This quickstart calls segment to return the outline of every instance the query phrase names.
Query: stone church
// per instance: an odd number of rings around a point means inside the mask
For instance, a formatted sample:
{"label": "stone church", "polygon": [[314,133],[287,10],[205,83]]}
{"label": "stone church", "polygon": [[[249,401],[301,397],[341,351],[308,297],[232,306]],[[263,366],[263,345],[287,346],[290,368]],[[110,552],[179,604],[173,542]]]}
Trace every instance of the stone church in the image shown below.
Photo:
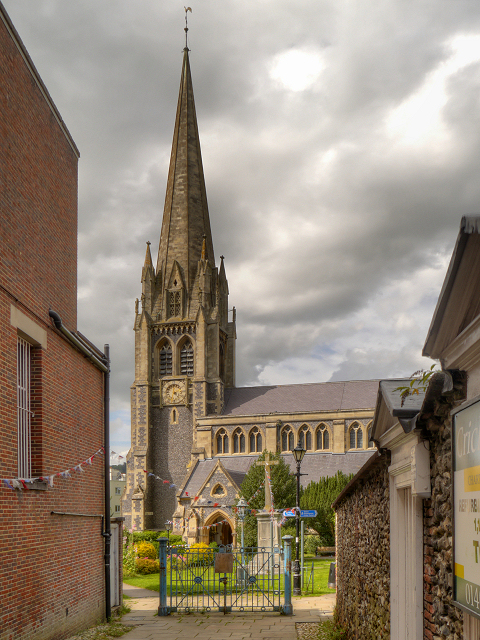
{"label": "stone church", "polygon": [[379,381],[356,381],[235,388],[235,352],[236,330],[235,307],[230,315],[227,307],[229,292],[223,257],[217,267],[212,240],[188,52],[185,47],[158,254],[155,267],[148,242],[141,280],[142,284],[141,302],[136,301],[134,328],[135,334],[135,380],[131,389],[131,448],[127,457],[127,483],[121,504],[128,530],[165,529],[166,521],[174,521],[174,533],[181,533],[188,542],[207,542],[231,543],[235,535],[233,508],[242,480],[262,450],[280,451],[293,471],[295,467],[291,451],[299,442],[307,451],[302,464],[302,485],[337,472],[356,473],[375,451],[368,445]]}

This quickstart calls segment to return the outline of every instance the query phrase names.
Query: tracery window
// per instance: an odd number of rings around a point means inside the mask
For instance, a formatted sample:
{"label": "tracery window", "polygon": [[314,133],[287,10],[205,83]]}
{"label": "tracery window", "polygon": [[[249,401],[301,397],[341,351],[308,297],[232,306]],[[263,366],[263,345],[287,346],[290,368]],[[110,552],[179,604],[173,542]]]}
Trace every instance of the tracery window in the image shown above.
{"label": "tracery window", "polygon": [[181,291],[173,291],[169,293],[169,316],[181,316]]}
{"label": "tracery window", "polygon": [[233,453],[245,453],[245,435],[241,429],[236,429],[233,434]]}
{"label": "tracery window", "polygon": [[254,427],[250,432],[249,438],[250,444],[250,452],[254,453],[255,452],[262,452],[262,435],[258,427]]}
{"label": "tracery window", "polygon": [[227,494],[224,488],[221,484],[217,484],[214,488],[211,495],[220,496]]}
{"label": "tracery window", "polygon": [[281,441],[282,451],[293,451],[294,447],[294,436],[292,428],[288,424],[282,429],[281,436]]}
{"label": "tracery window", "polygon": [[363,449],[363,430],[361,426],[357,423],[353,423],[350,428],[349,437],[350,449]]}
{"label": "tracery window", "polygon": [[172,348],[169,342],[165,342],[160,349],[159,358],[159,366],[160,376],[172,375]]}
{"label": "tracery window", "polygon": [[320,425],[316,432],[316,450],[328,450],[330,447],[329,442],[329,438],[330,434],[326,425]]}
{"label": "tracery window", "polygon": [[181,375],[193,376],[194,372],[194,351],[193,346],[190,340],[187,340],[183,345],[180,352],[180,363]]}
{"label": "tracery window", "polygon": [[216,444],[217,454],[224,454],[229,453],[229,440],[228,435],[225,429],[220,429],[216,435]]}
{"label": "tracery window", "polygon": [[308,451],[312,449],[312,442],[311,431],[307,425],[302,425],[299,432],[298,443],[301,447]]}

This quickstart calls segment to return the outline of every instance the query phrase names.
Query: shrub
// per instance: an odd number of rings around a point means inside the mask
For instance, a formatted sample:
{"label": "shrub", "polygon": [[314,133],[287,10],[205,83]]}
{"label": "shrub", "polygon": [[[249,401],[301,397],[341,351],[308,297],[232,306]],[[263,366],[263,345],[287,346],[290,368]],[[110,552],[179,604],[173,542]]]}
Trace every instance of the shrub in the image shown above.
{"label": "shrub", "polygon": [[153,544],[149,542],[141,542],[136,545],[136,556],[139,558],[146,558],[154,560],[158,558],[158,554]]}
{"label": "shrub", "polygon": [[140,574],[150,574],[159,572],[159,561],[147,558],[136,558],[135,564],[136,572]]}
{"label": "shrub", "polygon": [[133,539],[136,544],[143,541],[150,542],[156,542],[159,537],[160,537],[162,532],[145,530],[146,531],[137,531],[133,532]]}
{"label": "shrub", "polygon": [[214,550],[204,543],[197,543],[189,546],[188,563],[189,566],[208,566],[213,563],[214,555]]}
{"label": "shrub", "polygon": [[125,578],[126,577],[135,575],[135,564],[136,556],[135,558],[136,551],[135,547],[132,543],[130,544],[125,544],[123,551],[123,570]]}
{"label": "shrub", "polygon": [[317,547],[326,546],[330,546],[326,544],[325,539],[319,536],[314,535],[306,536],[304,546],[305,553],[311,555],[316,555],[316,551]]}

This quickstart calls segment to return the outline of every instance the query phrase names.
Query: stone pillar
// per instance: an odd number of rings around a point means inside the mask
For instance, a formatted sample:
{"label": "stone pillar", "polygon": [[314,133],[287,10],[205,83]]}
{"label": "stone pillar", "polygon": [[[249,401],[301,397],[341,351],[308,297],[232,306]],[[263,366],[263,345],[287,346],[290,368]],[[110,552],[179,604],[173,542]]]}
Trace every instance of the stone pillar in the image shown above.
{"label": "stone pillar", "polygon": [[333,420],[333,451],[336,453],[344,453],[346,449],[345,446],[345,420]]}
{"label": "stone pillar", "polygon": [[[271,515],[269,512],[262,511],[256,515],[258,528],[257,531],[257,544],[259,548],[265,547],[266,548],[272,548],[272,537],[273,539],[273,548],[279,548],[280,544],[279,539],[279,528],[277,525],[281,518],[281,514],[274,513],[274,520],[272,528]],[[273,533],[271,532],[273,527]]]}

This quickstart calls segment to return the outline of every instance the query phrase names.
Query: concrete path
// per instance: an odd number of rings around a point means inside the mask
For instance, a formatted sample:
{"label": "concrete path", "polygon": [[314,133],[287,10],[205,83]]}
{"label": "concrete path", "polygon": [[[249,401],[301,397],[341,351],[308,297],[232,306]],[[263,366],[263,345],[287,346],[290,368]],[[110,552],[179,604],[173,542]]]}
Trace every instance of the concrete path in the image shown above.
{"label": "concrete path", "polygon": [[246,613],[230,613],[226,615],[222,613],[186,614],[176,613],[162,618],[156,615],[159,602],[157,593],[152,598],[152,591],[124,585],[124,594],[133,598],[127,602],[132,611],[121,618],[123,623],[127,625],[138,626],[125,636],[126,640],[221,640],[225,639],[240,640],[244,639],[255,640],[298,640],[295,628],[296,623],[313,622],[332,615],[335,602],[335,593],[317,597],[293,597],[294,616],[284,616],[274,612],[265,613],[258,612]]}

